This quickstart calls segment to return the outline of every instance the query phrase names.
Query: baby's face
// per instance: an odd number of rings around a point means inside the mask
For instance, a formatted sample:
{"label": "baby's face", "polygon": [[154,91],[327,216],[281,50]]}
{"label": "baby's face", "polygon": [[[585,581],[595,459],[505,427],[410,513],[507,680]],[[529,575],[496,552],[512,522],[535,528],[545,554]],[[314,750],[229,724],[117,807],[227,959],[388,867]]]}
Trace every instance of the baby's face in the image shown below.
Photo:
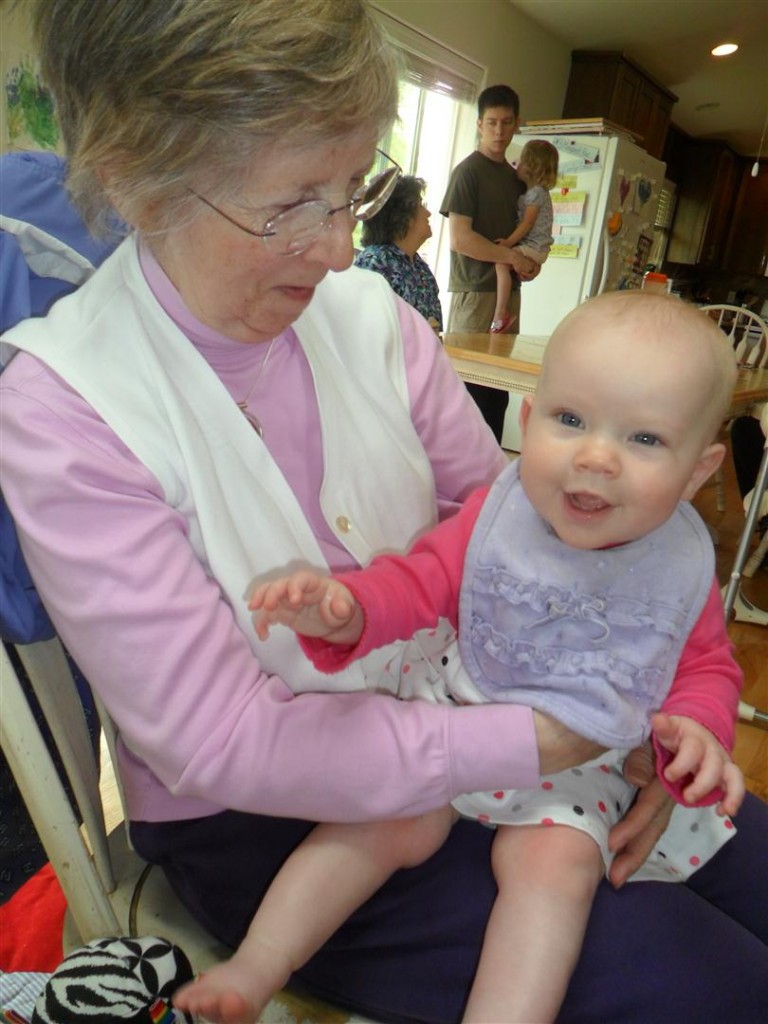
{"label": "baby's face", "polygon": [[709,395],[706,377],[685,346],[669,345],[642,332],[605,325],[585,317],[554,342],[536,396],[524,405],[521,420],[523,431],[521,478],[531,503],[565,543],[581,549],[596,549],[631,542],[657,529],[672,513],[681,499],[689,500],[722,459],[722,446],[707,445],[712,426],[705,413]]}

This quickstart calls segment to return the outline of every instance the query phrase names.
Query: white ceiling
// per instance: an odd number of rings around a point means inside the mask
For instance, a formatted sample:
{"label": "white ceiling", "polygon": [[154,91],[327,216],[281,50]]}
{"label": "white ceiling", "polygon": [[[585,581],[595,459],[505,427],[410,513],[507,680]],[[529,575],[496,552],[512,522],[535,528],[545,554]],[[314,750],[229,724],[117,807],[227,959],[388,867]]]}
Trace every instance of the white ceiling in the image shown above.
{"label": "white ceiling", "polygon": [[[508,0],[511,4],[574,49],[619,49],[679,97],[672,111],[672,122],[694,137],[726,139],[738,153],[750,156],[757,154],[768,111],[768,0]],[[731,56],[717,59],[710,55],[711,47],[725,41],[739,43],[739,50]],[[764,157],[768,151],[768,140],[763,147]]]}

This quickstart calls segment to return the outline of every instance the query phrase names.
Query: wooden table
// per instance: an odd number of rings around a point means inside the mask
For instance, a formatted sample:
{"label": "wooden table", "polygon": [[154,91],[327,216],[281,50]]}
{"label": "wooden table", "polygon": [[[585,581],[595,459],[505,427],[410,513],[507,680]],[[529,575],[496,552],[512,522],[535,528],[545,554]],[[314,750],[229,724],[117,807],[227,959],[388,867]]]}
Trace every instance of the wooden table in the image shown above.
{"label": "wooden table", "polygon": [[[523,394],[535,392],[543,354],[548,338],[543,336],[481,333],[446,333],[443,338],[444,347],[456,371],[463,380],[502,390]],[[740,369],[727,418],[728,420],[748,412],[754,404],[768,400],[768,369]]]}
{"label": "wooden table", "polygon": [[548,337],[528,335],[478,333],[446,333],[443,338],[444,347],[456,371],[463,380],[497,389],[525,394],[535,392],[542,358]]}
{"label": "wooden table", "polygon": [[768,368],[754,369],[743,368],[739,371],[728,415],[729,419],[749,412],[754,405],[768,400]]}

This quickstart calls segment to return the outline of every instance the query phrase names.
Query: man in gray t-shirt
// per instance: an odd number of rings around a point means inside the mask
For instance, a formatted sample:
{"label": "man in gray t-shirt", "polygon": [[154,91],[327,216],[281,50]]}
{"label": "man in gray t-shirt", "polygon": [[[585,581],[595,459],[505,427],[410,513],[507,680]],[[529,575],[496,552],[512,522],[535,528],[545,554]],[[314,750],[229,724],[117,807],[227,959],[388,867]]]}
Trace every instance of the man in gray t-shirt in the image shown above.
{"label": "man in gray t-shirt", "polygon": [[[495,239],[508,236],[517,224],[517,200],[525,188],[504,155],[518,126],[519,100],[514,90],[504,84],[483,90],[478,101],[479,148],[454,168],[440,210],[449,220],[451,255],[449,290],[452,294],[447,332],[487,332],[491,326],[496,298],[495,262],[508,264],[524,281],[533,278],[540,269],[518,251],[495,244]],[[466,385],[497,438],[501,440],[509,393],[474,385]],[[515,333],[519,325],[520,295],[518,280],[512,292],[508,308],[510,319],[507,331]]]}

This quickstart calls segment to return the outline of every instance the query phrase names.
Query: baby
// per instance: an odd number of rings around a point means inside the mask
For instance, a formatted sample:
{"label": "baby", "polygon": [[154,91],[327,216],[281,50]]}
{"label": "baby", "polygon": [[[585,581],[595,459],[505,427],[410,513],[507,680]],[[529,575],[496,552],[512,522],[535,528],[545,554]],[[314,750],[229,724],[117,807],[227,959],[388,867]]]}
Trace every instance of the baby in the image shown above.
{"label": "baby", "polygon": [[260,586],[251,597],[255,628],[264,640],[274,622],[288,625],[303,636],[302,647],[320,669],[332,671],[397,638],[412,638],[389,669],[392,680],[370,679],[371,687],[398,685],[398,696],[465,704],[501,700],[532,705],[607,748],[607,752],[585,766],[542,779],[540,789],[461,795],[451,807],[401,822],[319,825],[282,867],[234,958],[178,991],[175,1005],[221,1022],[254,1021],[268,999],[395,870],[421,862],[439,848],[459,814],[497,828],[491,859],[498,889],[464,1019],[468,1021],[541,1022],[555,1020],[578,956],[596,887],[613,859],[610,829],[624,814],[636,792],[621,774],[625,755],[652,735],[658,777],[678,802],[670,826],[636,877],[680,881],[709,859],[732,834],[731,818],[743,801],[744,780],[730,757],[741,677],[728,642],[708,531],[688,502],[722,462],[725,447],[714,440],[730,401],[737,366],[725,338],[708,317],[675,297],[618,291],[590,300],[567,315],[548,342],[537,392],[525,398],[521,413],[522,453],[489,488],[472,494],[459,513],[421,538],[408,555],[378,557],[368,568],[332,579],[307,570]]}

